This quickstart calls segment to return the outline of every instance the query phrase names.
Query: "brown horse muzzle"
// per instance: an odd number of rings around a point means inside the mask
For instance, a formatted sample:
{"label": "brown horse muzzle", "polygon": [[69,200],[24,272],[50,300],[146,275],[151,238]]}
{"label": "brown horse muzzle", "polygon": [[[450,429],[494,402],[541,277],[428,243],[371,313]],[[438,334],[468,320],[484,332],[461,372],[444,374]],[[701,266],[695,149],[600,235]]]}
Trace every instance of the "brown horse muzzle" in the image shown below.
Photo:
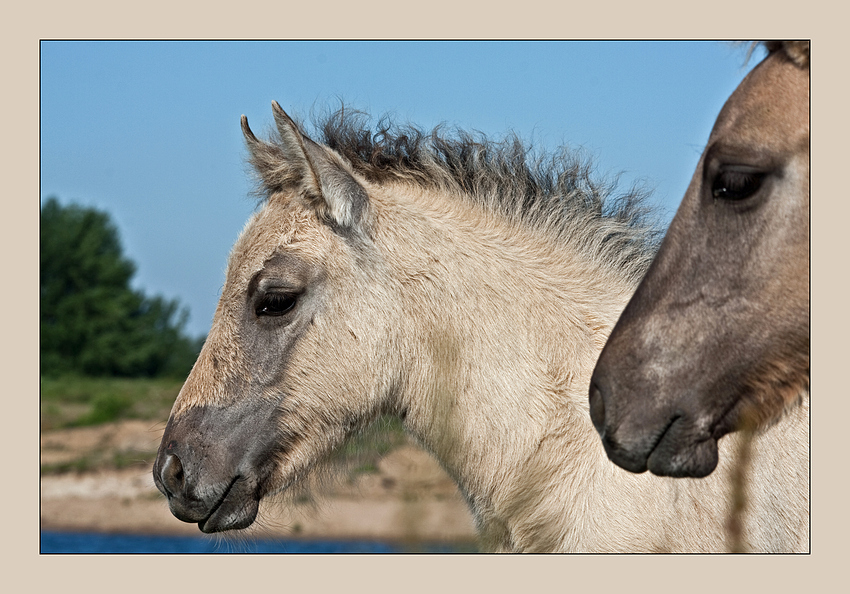
{"label": "brown horse muzzle", "polygon": [[[653,394],[654,390],[629,375],[628,370],[617,368],[617,375],[609,377],[606,361],[600,358],[591,380],[589,395],[590,416],[610,460],[625,469],[639,474],[647,470],[660,476],[704,478],[716,468],[718,461],[718,433],[695,423],[697,416],[681,408],[664,405],[664,399],[650,399],[631,397],[630,390],[616,381],[624,376],[639,387],[634,392]],[[619,409],[605,404],[613,398],[617,398]]]}

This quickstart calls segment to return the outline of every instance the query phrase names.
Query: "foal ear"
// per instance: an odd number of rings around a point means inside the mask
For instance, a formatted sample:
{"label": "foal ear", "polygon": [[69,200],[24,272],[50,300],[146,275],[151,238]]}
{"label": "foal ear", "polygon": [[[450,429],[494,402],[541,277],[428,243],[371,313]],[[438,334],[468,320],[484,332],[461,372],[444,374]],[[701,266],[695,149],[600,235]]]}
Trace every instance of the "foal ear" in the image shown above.
{"label": "foal ear", "polygon": [[277,102],[272,101],[273,113],[279,136],[279,142],[271,144],[258,140],[248,126],[246,117],[242,115],[242,128],[251,156],[251,161],[262,180],[265,191],[270,195],[284,191],[294,191],[304,198],[320,219],[337,231],[345,235],[353,233],[368,235],[367,222],[368,197],[364,188],[356,181],[348,167],[339,156],[305,136]]}

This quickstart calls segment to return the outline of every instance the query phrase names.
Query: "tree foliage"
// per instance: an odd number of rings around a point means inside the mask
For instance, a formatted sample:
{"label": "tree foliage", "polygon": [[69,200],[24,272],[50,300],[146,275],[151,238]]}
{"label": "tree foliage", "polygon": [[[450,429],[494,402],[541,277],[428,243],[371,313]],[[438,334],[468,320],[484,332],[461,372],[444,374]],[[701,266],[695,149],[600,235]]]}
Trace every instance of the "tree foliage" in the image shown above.
{"label": "tree foliage", "polygon": [[63,206],[54,198],[49,198],[41,207],[40,260],[40,325],[41,371],[44,376],[72,373],[96,376],[186,376],[196,357],[202,341],[188,338],[182,333],[189,313],[175,300],[167,300],[160,296],[149,297],[129,286],[136,269],[134,263],[123,255],[118,231],[107,213],[95,209],[73,205]]}

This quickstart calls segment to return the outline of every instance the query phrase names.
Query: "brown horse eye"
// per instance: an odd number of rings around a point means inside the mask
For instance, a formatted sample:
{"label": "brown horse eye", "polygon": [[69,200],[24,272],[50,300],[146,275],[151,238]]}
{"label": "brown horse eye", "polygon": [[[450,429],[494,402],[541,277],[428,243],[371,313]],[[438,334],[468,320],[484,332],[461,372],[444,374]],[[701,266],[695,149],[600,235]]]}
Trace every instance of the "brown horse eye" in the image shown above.
{"label": "brown horse eye", "polygon": [[712,182],[712,194],[715,199],[735,200],[742,200],[751,196],[757,192],[761,186],[764,177],[763,173],[734,170],[724,170],[719,172]]}
{"label": "brown horse eye", "polygon": [[264,295],[255,308],[255,312],[257,316],[280,316],[285,314],[292,310],[297,301],[297,295],[285,293],[268,293]]}

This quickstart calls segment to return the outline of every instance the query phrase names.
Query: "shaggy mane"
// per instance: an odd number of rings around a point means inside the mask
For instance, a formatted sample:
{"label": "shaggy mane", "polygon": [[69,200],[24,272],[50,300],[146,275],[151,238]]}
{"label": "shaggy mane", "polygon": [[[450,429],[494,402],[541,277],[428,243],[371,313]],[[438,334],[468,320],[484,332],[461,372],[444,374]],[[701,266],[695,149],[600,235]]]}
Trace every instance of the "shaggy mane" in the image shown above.
{"label": "shaggy mane", "polygon": [[[579,247],[584,254],[598,260],[636,282],[642,277],[657,250],[661,235],[657,214],[646,204],[649,193],[634,187],[622,194],[614,195],[615,184],[592,179],[592,162],[580,160],[578,153],[563,147],[553,154],[535,154],[514,134],[499,142],[488,140],[484,134],[472,134],[458,130],[447,134],[442,126],[427,133],[413,126],[397,126],[387,117],[381,118],[373,132],[367,113],[342,108],[330,115],[313,119],[314,140],[327,146],[344,158],[357,173],[376,184],[407,183],[450,193],[478,204],[511,220],[548,233],[554,241]],[[269,194],[269,188],[259,194]]]}

